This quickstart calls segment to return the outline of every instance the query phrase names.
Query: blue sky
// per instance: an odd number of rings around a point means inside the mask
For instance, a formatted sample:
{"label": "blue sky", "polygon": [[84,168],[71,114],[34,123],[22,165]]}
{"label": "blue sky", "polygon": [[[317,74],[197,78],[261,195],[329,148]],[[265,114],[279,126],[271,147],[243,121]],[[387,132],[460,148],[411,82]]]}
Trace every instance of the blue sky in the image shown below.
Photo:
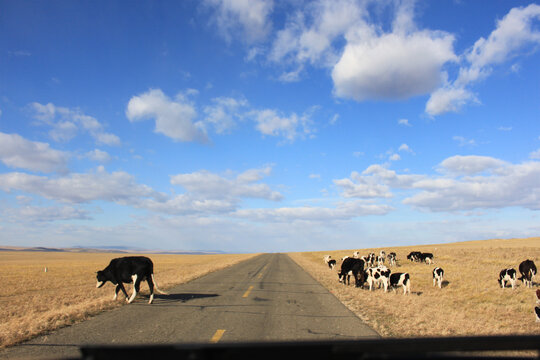
{"label": "blue sky", "polygon": [[196,1],[0,1],[0,244],[32,246],[130,246],[148,249],[193,250],[218,250],[238,252],[323,250],[425,244],[481,239],[538,236],[540,231],[540,4],[529,1],[261,1],[220,0]]}

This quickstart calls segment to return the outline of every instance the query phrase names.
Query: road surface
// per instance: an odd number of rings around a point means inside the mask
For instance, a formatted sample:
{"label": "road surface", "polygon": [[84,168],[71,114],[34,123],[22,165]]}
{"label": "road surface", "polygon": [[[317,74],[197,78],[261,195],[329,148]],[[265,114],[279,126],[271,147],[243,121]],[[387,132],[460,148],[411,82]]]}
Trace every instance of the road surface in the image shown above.
{"label": "road surface", "polygon": [[[0,359],[28,358],[71,358],[80,356],[79,346],[87,344],[113,345],[118,344],[141,344],[235,342],[341,340],[378,337],[377,333],[365,324],[285,254],[264,254],[228,268],[167,290],[170,295],[157,295],[152,305],[147,304],[148,296],[138,296],[132,304],[101,314],[83,322],[34,339],[23,344],[0,351]],[[109,284],[101,290],[110,292],[112,297],[114,287]]]}

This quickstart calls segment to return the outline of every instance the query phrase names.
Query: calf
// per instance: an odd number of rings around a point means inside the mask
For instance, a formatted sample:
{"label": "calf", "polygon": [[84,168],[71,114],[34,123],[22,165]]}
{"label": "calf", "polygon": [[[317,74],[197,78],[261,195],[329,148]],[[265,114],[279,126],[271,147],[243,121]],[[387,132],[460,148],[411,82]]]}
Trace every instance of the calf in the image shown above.
{"label": "calf", "polygon": [[537,272],[537,269],[534,262],[528,259],[522,262],[521,262],[519,266],[519,270],[522,276],[520,278],[524,283],[526,287],[532,287],[532,281]]}
{"label": "calf", "polygon": [[[141,281],[147,280],[150,291],[150,296],[149,305],[153,302],[154,295],[153,291],[155,286],[156,291],[162,294],[167,294],[158,288],[153,275],[153,263],[148,257],[140,256],[131,256],[112,259],[108,266],[103,270],[97,271],[97,288],[101,287],[108,281],[116,285],[113,300],[116,300],[119,290],[122,290],[128,303],[132,302],[139,291]],[[128,300],[128,295],[122,283],[133,283],[133,293]]]}
{"label": "calf", "polygon": [[391,266],[395,266],[396,264],[396,256],[397,256],[395,252],[390,252],[387,257],[389,265]]}
{"label": "calf", "polygon": [[410,294],[411,290],[410,289],[410,283],[411,285],[410,277],[408,273],[395,273],[390,275],[390,287],[394,289],[400,286],[402,286],[403,290],[403,294]]}
{"label": "calf", "polygon": [[323,259],[327,265],[328,265],[330,269],[332,269],[334,268],[336,264],[336,260],[332,259],[331,256],[332,255],[325,255],[323,258]]}
{"label": "calf", "polygon": [[364,261],[360,259],[351,258],[347,257],[342,263],[340,272],[338,274],[339,282],[343,282],[343,284],[350,284],[350,276],[352,275],[355,280],[355,286],[358,287],[364,282]]}
{"label": "calf", "polygon": [[516,288],[515,287],[516,281],[516,270],[512,268],[508,268],[508,269],[501,270],[498,280],[502,288],[506,288],[505,287],[508,281],[511,285],[512,289]]}
{"label": "calf", "polygon": [[383,267],[372,267],[367,269],[365,273],[366,280],[368,283],[370,292],[373,288],[373,284],[377,284],[379,288],[382,284],[385,292],[388,290],[389,283],[389,279],[391,271],[387,267],[381,266]]}
{"label": "calf", "polygon": [[443,277],[444,275],[444,271],[442,268],[438,267],[437,267],[432,270],[433,277],[433,285],[434,287],[437,283],[440,289],[441,288],[442,288]]}

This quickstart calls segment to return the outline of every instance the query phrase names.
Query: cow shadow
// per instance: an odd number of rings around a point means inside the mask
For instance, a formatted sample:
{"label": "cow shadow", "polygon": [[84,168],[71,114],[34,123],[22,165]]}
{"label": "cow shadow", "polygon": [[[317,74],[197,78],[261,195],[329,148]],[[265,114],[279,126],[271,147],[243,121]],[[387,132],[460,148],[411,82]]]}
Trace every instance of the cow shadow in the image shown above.
{"label": "cow shadow", "polygon": [[206,298],[210,298],[220,296],[217,294],[212,294],[190,293],[180,293],[178,294],[171,294],[165,295],[161,294],[159,295],[155,295],[154,298],[157,299],[161,300],[161,302],[180,302],[184,303],[191,300]]}
{"label": "cow shadow", "polygon": [[441,288],[445,288],[449,286],[450,282],[446,280],[443,280],[441,284]]}

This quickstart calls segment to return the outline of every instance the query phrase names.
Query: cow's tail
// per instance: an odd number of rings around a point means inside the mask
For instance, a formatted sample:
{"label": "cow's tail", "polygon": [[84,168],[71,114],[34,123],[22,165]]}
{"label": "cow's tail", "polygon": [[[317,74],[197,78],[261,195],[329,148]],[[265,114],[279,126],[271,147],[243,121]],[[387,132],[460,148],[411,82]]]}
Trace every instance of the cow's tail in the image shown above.
{"label": "cow's tail", "polygon": [[154,283],[154,287],[156,291],[157,292],[164,295],[169,295],[168,293],[163,291],[160,289],[159,288],[154,276],[153,272],[151,275],[153,283]]}

